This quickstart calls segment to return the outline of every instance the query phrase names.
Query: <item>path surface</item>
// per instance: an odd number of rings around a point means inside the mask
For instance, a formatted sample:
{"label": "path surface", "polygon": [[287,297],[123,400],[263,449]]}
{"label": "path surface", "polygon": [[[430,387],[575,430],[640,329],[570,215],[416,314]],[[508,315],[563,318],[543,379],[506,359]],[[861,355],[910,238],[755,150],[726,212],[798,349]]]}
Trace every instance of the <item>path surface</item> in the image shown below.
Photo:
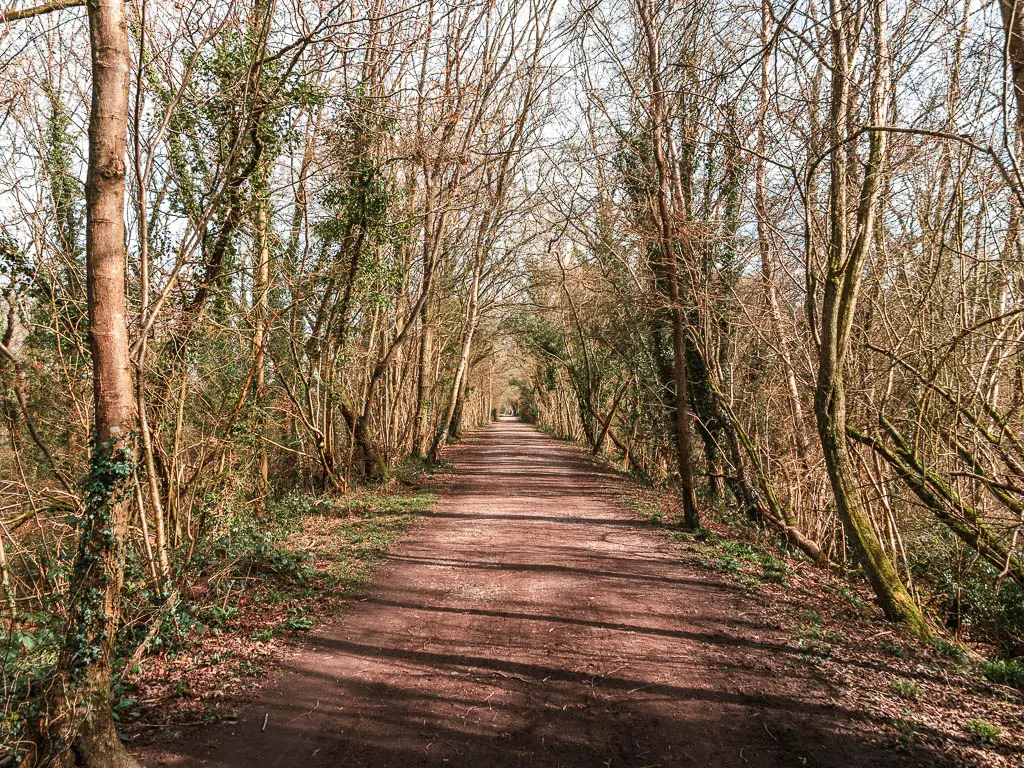
{"label": "path surface", "polygon": [[801,653],[784,633],[758,622],[759,608],[726,582],[681,564],[663,537],[615,506],[614,479],[574,450],[518,422],[502,421],[455,452],[455,480],[436,508],[415,527],[391,557],[365,601],[311,640],[236,723],[185,734],[180,742],[154,748],[142,756],[146,765],[261,767],[552,766],[844,766],[936,765],[928,756],[888,751],[869,741],[854,714],[829,705],[829,691],[812,667],[781,673],[777,661]]}

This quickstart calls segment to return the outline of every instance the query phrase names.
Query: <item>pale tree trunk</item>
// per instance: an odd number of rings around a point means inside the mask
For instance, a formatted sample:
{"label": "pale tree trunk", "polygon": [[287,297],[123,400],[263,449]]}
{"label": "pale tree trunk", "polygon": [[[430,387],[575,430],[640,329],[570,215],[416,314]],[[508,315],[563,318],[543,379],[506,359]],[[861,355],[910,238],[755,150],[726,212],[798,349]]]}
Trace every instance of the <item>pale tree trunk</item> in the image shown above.
{"label": "pale tree trunk", "polygon": [[[253,338],[254,396],[256,407],[262,409],[266,392],[265,371],[265,354],[269,331],[269,297],[271,274],[270,257],[270,213],[269,186],[266,174],[262,174],[257,190],[256,229],[256,246],[254,256],[253,309]],[[269,456],[265,442],[260,441],[258,452],[258,463],[261,486],[265,490],[269,483]],[[261,418],[259,423],[264,432],[267,427],[266,420]]]}
{"label": "pale tree trunk", "polygon": [[[421,333],[418,355],[417,383],[415,409],[413,419],[412,456],[423,459],[426,455],[431,409],[431,405],[428,401],[430,387],[428,381],[429,365],[432,353],[433,333],[430,314],[431,297],[429,295],[424,302],[419,317]],[[432,207],[434,191],[432,170],[424,166],[425,190],[427,209],[425,213],[423,227],[423,241],[424,263],[432,260],[431,254],[438,251],[441,243],[436,238],[443,236],[443,231],[435,232]]]}
{"label": "pale tree trunk", "polygon": [[485,415],[484,422],[488,423],[494,420],[492,415],[494,411],[493,396],[494,357],[492,355],[489,359],[486,396]]}
{"label": "pale tree trunk", "polygon": [[[397,355],[401,350],[411,331],[417,324],[419,316],[430,296],[433,273],[439,240],[434,245],[425,257],[421,291],[415,303],[408,312],[401,329],[395,338],[388,346],[385,355],[379,359],[368,377],[363,396],[363,408],[358,415],[350,413],[347,419],[357,451],[358,457],[364,476],[376,480],[385,480],[389,470],[370,430],[370,419],[372,414],[376,389]],[[442,214],[438,227],[438,233],[443,233],[445,214]]]}
{"label": "pale tree trunk", "polygon": [[[156,539],[155,543],[157,556],[154,562],[150,548],[148,532],[143,531],[148,556],[156,574],[155,581],[157,589],[162,592],[166,589],[170,578],[170,569],[167,544],[165,517],[154,453],[152,434],[147,417],[146,384],[146,367],[148,348],[148,333],[143,331],[138,346],[136,388],[136,403],[150,503],[153,509]],[[143,96],[142,92],[143,70],[146,45],[145,30],[145,3],[141,8],[139,51],[136,75],[136,98],[134,118],[134,142],[133,149],[137,187],[136,216],[138,222],[140,291],[140,318],[147,318],[150,309],[149,223],[147,205],[147,192],[148,178],[143,169],[141,145],[141,132]],[[140,492],[139,499],[139,513],[142,526],[146,527],[146,511]]]}
{"label": "pale tree trunk", "polygon": [[[431,324],[431,298],[427,297],[420,315],[420,340],[417,359],[417,379],[412,427],[411,454],[414,458],[423,459],[426,455],[431,409],[431,405],[428,401],[430,390],[428,381],[429,367],[432,354],[433,332]],[[425,255],[435,246],[430,240],[434,233],[433,216],[434,185],[433,180],[436,169],[430,167],[424,156],[421,160],[424,179],[425,206],[423,226],[423,246]],[[419,88],[424,88],[427,82],[429,58],[427,54],[433,34],[434,1],[428,2],[428,20],[424,49],[419,78]],[[421,98],[417,105],[415,128],[418,140],[424,136],[424,102]]]}
{"label": "pale tree trunk", "polygon": [[436,461],[447,443],[453,424],[472,349],[472,343],[479,314],[479,303],[480,281],[484,258],[483,253],[478,251],[475,257],[467,309],[466,328],[447,405],[430,450],[432,459]]}
{"label": "pale tree trunk", "polygon": [[430,413],[428,373],[432,352],[433,330],[431,326],[430,311],[430,304],[429,299],[424,305],[421,315],[421,334],[418,354],[417,377],[413,421],[412,456],[422,459],[426,453],[426,443],[428,436]]}
{"label": "pale tree trunk", "polygon": [[[887,618],[904,624],[921,637],[930,635],[930,629],[875,532],[861,493],[847,439],[847,419],[844,369],[867,255],[875,232],[875,219],[886,152],[886,132],[871,131],[868,157],[856,215],[856,232],[853,244],[847,244],[849,179],[848,155],[841,143],[847,137],[850,96],[847,12],[839,0],[834,0],[832,10],[833,71],[830,124],[832,133],[829,246],[822,300],[818,378],[815,396],[815,412],[827,470],[836,502],[837,512]],[[888,116],[889,56],[886,34],[886,0],[876,0],[874,26],[876,54],[871,99],[871,124],[883,126]]]}
{"label": "pale tree trunk", "polygon": [[[254,187],[256,200],[255,243],[253,259],[253,366],[255,374],[253,394],[257,408],[262,409],[266,391],[265,374],[265,356],[269,330],[269,322],[271,270],[271,221],[270,188],[271,163],[264,152],[259,158]],[[258,52],[261,56],[265,50],[275,6],[274,0],[255,0],[253,7],[253,20],[256,30],[255,38]],[[265,492],[269,482],[269,456],[266,444],[261,439],[258,450],[258,464],[261,487]],[[257,66],[255,74],[255,89],[257,96],[261,95],[261,68]],[[262,432],[266,430],[266,420],[262,418],[258,422]]]}
{"label": "pale tree trunk", "polygon": [[81,532],[70,584],[71,613],[67,635],[47,691],[44,720],[40,725],[42,759],[58,766],[135,766],[117,737],[111,711],[111,662],[119,620],[125,535],[131,518],[127,492],[134,465],[132,438],[136,419],[126,318],[124,192],[129,73],[129,53],[124,0],[95,0],[88,5],[91,47],[92,87],[86,191],[87,284],[94,391],[94,446]]}

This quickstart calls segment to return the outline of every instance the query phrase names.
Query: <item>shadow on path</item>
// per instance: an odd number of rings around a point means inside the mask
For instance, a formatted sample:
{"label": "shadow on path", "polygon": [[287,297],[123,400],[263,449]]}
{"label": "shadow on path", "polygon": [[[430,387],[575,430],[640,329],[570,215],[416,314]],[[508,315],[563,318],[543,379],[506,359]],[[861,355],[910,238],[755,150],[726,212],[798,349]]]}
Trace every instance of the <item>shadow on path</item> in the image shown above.
{"label": "shadow on path", "polygon": [[443,498],[398,547],[369,593],[347,616],[318,632],[234,724],[195,730],[146,747],[140,756],[145,765],[339,767],[467,766],[472,767],[728,766],[764,768],[780,766],[943,766],[942,755],[878,743],[877,730],[859,713],[834,706],[832,693],[814,668],[798,663],[799,651],[783,633],[759,620],[760,610],[731,585],[681,564],[667,552],[662,537],[615,506],[614,479],[580,454],[518,422],[504,420],[453,451],[454,477]]}

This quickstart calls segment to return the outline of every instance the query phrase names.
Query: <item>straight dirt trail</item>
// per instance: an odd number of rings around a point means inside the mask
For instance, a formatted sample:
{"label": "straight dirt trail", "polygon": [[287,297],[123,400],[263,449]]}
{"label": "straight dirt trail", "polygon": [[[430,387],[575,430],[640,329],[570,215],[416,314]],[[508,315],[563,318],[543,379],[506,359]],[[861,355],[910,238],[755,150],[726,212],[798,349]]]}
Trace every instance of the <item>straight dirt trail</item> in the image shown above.
{"label": "straight dirt trail", "polygon": [[147,749],[140,757],[145,765],[337,767],[378,766],[610,766],[845,766],[940,765],[937,755],[888,750],[874,741],[859,714],[831,705],[829,688],[813,667],[791,663],[801,652],[785,633],[759,620],[760,607],[726,580],[684,564],[664,536],[632,518],[615,502],[618,479],[575,450],[515,421],[503,420],[454,450],[454,478],[440,501],[398,546],[367,595],[347,615],[318,632],[234,724],[214,726]]}

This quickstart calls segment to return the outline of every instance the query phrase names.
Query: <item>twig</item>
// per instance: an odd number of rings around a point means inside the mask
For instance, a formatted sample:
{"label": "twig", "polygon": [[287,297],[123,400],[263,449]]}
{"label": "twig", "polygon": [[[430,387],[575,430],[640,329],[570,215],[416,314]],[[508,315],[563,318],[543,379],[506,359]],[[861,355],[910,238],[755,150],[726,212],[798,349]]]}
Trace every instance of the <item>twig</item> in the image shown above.
{"label": "twig", "polygon": [[288,726],[300,719],[309,715],[316,711],[320,707],[320,702],[321,701],[317,700],[315,705],[312,709],[307,712],[297,716],[288,722]]}

